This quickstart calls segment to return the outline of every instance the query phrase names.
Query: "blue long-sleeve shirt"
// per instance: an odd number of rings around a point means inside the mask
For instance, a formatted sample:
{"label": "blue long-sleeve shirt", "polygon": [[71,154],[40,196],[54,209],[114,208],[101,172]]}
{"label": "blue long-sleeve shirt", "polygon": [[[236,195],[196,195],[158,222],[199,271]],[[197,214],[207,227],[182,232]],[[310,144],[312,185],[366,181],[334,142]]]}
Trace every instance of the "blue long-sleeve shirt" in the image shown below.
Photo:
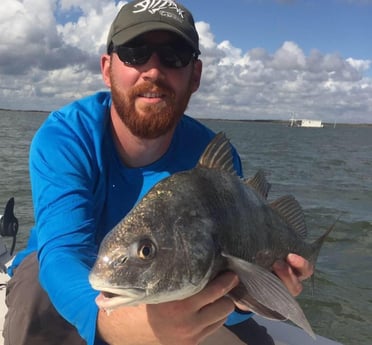
{"label": "blue long-sleeve shirt", "polygon": [[[92,289],[88,280],[88,276],[97,254],[99,245],[105,234],[115,226],[148,191],[157,182],[175,172],[193,168],[207,145],[214,136],[213,132],[197,121],[185,115],[178,125],[168,151],[156,162],[148,166],[140,168],[128,168],[121,161],[113,141],[110,114],[111,97],[109,92],[102,92],[75,102],[51,114],[37,132],[32,142],[30,152],[30,173],[35,219],[35,225],[32,229],[27,247],[17,255],[10,270],[10,275],[28,253],[37,251],[40,267],[39,280],[59,313],[68,321],[75,326],[88,345],[97,345],[102,343],[96,338],[96,322],[98,310],[95,299],[99,292]],[[242,174],[240,160],[235,151],[234,162],[238,174]]]}

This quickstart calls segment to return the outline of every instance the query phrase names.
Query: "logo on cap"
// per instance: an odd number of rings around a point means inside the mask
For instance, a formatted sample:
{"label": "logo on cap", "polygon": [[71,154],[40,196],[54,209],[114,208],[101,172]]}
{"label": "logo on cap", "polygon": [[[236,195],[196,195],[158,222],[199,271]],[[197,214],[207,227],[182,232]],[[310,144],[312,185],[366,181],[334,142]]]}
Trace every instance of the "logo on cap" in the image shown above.
{"label": "logo on cap", "polygon": [[171,0],[144,0],[138,3],[133,7],[138,8],[138,9],[132,12],[134,13],[138,13],[142,12],[147,11],[152,14],[159,12],[160,15],[165,16],[173,17],[176,19],[180,20],[180,18],[176,18],[170,13],[165,10],[175,10],[178,15],[183,19],[184,18],[183,14],[184,12],[183,10],[179,8],[177,4]]}

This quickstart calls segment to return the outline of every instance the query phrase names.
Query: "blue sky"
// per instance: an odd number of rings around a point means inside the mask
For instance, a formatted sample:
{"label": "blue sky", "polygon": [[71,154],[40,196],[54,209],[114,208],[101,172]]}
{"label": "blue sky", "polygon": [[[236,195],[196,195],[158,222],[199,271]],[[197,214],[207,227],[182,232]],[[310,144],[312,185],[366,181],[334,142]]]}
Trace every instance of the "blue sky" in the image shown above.
{"label": "blue sky", "polygon": [[338,53],[345,57],[352,57],[358,59],[372,59],[372,1],[314,0],[273,1],[267,0],[238,0],[228,1],[224,0],[214,1],[211,7],[211,1],[184,0],[184,4],[195,13],[195,20],[206,21],[210,24],[217,41],[227,39],[235,46],[247,50],[256,47],[262,47],[271,52],[275,51],[286,41],[295,41],[307,54],[313,49],[317,49],[325,53]]}
{"label": "blue sky", "polygon": [[[203,76],[200,89],[193,96],[188,110],[189,114],[196,117],[240,119],[288,119],[293,112],[300,118],[312,118],[330,122],[372,123],[372,0],[200,0],[183,0],[183,4],[193,12],[200,38],[203,66]],[[76,99],[104,89],[99,68],[99,59],[104,50],[109,25],[124,1],[105,0],[0,0],[0,108],[52,110]]]}

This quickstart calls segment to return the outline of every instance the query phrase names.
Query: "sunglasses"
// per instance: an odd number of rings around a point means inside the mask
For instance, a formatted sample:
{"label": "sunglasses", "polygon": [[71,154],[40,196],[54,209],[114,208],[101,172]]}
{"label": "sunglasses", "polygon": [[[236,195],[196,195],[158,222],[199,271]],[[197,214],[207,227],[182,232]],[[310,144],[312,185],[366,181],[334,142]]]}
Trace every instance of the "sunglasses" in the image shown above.
{"label": "sunglasses", "polygon": [[181,68],[187,66],[190,62],[192,58],[195,59],[199,56],[189,45],[181,41],[176,41],[164,44],[150,45],[151,44],[133,45],[122,45],[113,47],[113,52],[117,53],[120,60],[125,64],[129,66],[141,66],[148,62],[153,53],[156,53],[162,65],[169,68]]}

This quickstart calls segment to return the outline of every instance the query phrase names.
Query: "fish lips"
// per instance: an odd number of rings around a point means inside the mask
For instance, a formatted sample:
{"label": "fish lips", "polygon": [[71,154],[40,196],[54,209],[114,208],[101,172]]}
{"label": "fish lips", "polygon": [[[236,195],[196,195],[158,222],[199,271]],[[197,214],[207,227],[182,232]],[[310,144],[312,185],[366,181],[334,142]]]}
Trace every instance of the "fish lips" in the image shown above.
{"label": "fish lips", "polygon": [[121,287],[105,289],[107,288],[101,288],[95,287],[95,289],[100,290],[100,294],[97,296],[96,301],[97,306],[101,309],[107,310],[111,310],[116,308],[120,306],[127,305],[127,306],[140,304],[140,301],[144,299],[146,295],[146,291],[144,289],[136,288],[119,288]]}

